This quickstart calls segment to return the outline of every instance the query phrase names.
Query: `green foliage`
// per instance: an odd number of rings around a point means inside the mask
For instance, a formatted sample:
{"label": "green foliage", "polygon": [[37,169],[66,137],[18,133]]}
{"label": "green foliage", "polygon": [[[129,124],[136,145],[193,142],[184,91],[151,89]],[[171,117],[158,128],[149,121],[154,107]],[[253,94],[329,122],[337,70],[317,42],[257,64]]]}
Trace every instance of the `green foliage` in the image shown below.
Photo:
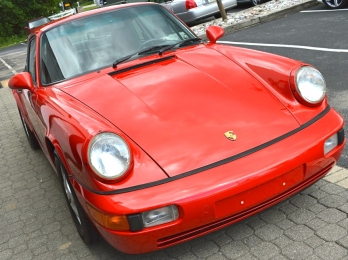
{"label": "green foliage", "polygon": [[0,0],[0,9],[2,13],[1,14],[2,17],[0,21],[0,39],[13,35],[13,30],[16,24],[17,23],[21,23],[22,21],[20,18],[23,13],[22,12],[22,11],[15,7],[11,1],[5,0]]}
{"label": "green foliage", "polygon": [[28,20],[43,16],[48,16],[53,14],[59,12],[59,5],[58,7],[59,0],[0,0],[1,19],[0,20],[0,38],[6,38],[11,37],[15,35],[20,36],[24,35],[24,28]]}
{"label": "green foliage", "polygon": [[77,2],[79,2],[79,5],[82,6],[87,5],[94,4],[94,1],[88,0],[64,0],[63,2],[64,6],[65,4],[69,4],[70,5],[69,7],[65,7],[65,9],[73,8],[77,7]]}
{"label": "green foliage", "polygon": [[[25,33],[24,28],[29,20],[43,16],[47,17],[58,13],[62,10],[59,4],[62,0],[0,0],[0,8],[1,12],[0,25],[0,48],[6,46],[10,45],[12,43],[17,43],[24,40],[26,37]],[[93,4],[94,2],[90,0],[64,0],[63,4],[69,3],[71,8],[77,7],[77,3],[78,1],[80,6]],[[93,7],[88,8],[93,10]]]}

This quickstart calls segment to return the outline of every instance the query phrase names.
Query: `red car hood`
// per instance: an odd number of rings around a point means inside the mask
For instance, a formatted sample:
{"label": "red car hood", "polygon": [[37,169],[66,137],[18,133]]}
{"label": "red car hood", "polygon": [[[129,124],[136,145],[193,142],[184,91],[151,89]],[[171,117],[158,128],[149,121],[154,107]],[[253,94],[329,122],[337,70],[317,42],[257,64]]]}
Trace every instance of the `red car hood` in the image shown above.
{"label": "red car hood", "polygon": [[[194,48],[190,51],[177,51],[174,56],[160,59],[145,66],[134,67],[130,70],[118,69],[114,75],[105,75],[84,83],[62,89],[87,105],[111,122],[127,135],[154,159],[168,175],[173,176],[211,164],[253,148],[282,135],[298,127],[298,122],[270,91],[238,65],[215,50],[204,48]],[[235,141],[228,140],[223,133],[228,131],[233,131],[237,137]]]}

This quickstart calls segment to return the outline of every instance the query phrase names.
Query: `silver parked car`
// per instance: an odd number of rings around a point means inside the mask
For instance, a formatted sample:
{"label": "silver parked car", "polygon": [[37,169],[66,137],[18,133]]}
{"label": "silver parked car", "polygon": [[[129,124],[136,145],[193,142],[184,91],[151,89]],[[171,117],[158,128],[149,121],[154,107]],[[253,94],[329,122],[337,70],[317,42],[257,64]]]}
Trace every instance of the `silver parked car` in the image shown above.
{"label": "silver parked car", "polygon": [[348,0],[322,0],[324,4],[330,8],[334,9],[338,9],[346,7],[348,3]]}
{"label": "silver parked car", "polygon": [[[161,4],[165,6],[174,13],[186,23],[188,24],[197,20],[213,16],[217,17],[216,18],[220,17],[220,12],[216,0],[158,0],[154,0],[154,2]],[[225,10],[230,9],[237,6],[237,0],[221,0]]]}

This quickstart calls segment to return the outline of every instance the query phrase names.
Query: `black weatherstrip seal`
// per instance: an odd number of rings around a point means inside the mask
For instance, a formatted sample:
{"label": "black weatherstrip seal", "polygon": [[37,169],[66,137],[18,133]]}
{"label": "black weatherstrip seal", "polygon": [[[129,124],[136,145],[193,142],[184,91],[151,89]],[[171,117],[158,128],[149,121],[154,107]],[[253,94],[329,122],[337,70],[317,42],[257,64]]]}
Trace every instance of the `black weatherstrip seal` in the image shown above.
{"label": "black weatherstrip seal", "polygon": [[327,114],[330,110],[329,104],[322,112],[312,119],[306,123],[295,129],[285,134],[265,143],[243,152],[238,154],[216,162],[184,173],[178,175],[173,177],[171,177],[161,180],[148,183],[127,188],[120,189],[111,191],[104,191],[106,192],[92,190],[85,186],[81,184],[85,188],[91,192],[100,195],[113,195],[131,192],[163,184],[167,183],[183,178],[205,171],[228,163],[246,156],[261,150],[274,144],[295,134],[311,125]]}

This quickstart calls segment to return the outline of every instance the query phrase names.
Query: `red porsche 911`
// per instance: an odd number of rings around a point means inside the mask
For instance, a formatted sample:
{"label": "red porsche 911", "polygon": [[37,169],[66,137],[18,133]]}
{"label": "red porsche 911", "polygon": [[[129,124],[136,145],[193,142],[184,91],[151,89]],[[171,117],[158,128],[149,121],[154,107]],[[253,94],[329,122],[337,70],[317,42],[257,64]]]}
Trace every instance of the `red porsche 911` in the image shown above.
{"label": "red porsche 911", "polygon": [[32,148],[41,148],[59,177],[71,213],[81,238],[87,243],[92,243],[100,235],[119,251],[134,254],[148,252],[177,244],[198,237],[246,218],[279,202],[311,185],[328,173],[338,160],[346,142],[343,129],[344,120],[327,102],[325,81],[321,73],[309,64],[262,52],[217,44],[217,39],[224,35],[223,28],[212,26],[206,30],[208,41],[201,40],[181,21],[166,8],[155,3],[141,3],[106,7],[78,14],[43,26],[28,37],[28,53],[25,70],[11,78],[9,84],[17,104],[25,132]]}

